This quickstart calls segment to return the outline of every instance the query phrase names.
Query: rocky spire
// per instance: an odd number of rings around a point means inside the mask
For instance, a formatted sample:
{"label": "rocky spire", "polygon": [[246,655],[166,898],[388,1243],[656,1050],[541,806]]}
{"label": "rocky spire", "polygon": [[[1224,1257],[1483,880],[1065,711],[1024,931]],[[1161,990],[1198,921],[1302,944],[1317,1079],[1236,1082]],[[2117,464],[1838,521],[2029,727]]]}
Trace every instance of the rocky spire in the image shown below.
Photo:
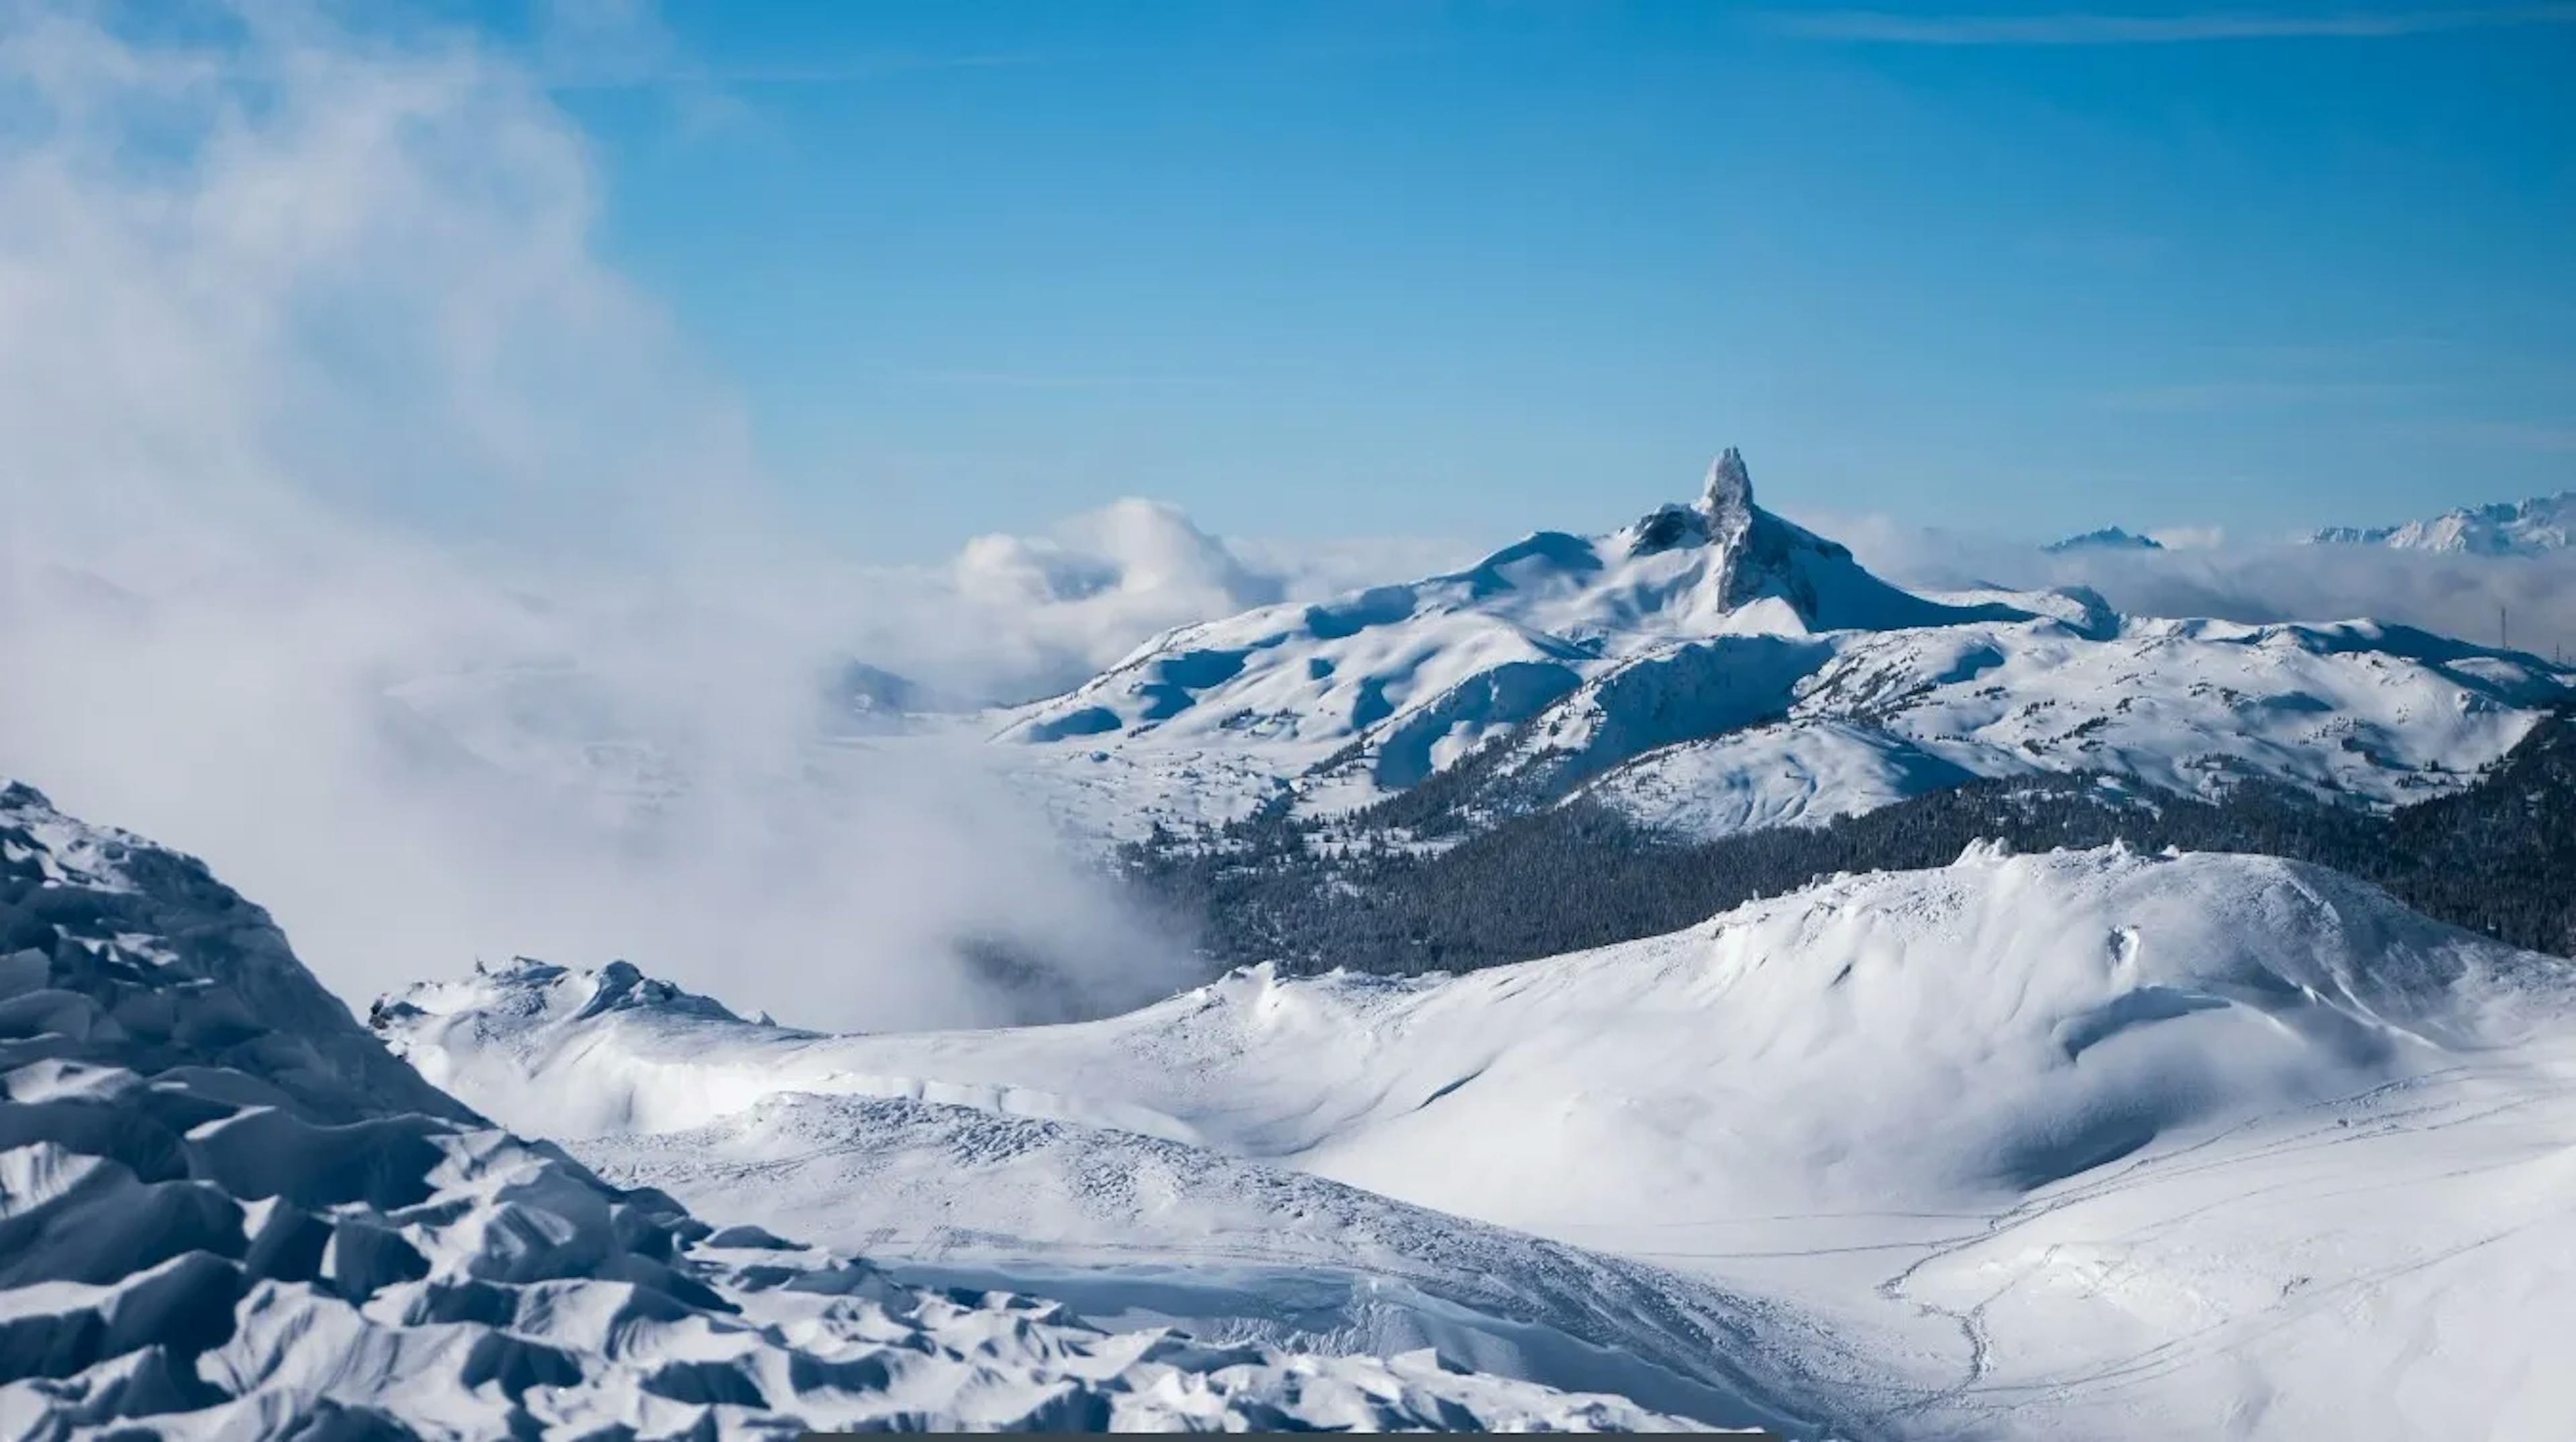
{"label": "rocky spire", "polygon": [[1752,490],[1749,474],[1739,450],[1731,445],[1711,464],[1705,479],[1701,508],[1709,519],[1713,533],[1720,535],[1740,529],[1749,521],[1753,508]]}
{"label": "rocky spire", "polygon": [[1669,503],[1635,523],[1630,554],[1643,555],[1687,545],[1713,544],[1731,548],[1753,529],[1755,516],[1749,474],[1739,451],[1730,446],[1708,467],[1701,499],[1695,507]]}

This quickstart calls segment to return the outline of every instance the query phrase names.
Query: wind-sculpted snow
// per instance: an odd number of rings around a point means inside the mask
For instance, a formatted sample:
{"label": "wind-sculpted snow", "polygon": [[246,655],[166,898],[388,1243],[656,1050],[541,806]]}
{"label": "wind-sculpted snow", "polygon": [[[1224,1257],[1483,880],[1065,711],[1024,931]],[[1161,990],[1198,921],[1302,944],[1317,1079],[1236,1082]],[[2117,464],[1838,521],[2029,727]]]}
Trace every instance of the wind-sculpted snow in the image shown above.
{"label": "wind-sculpted snow", "polygon": [[[2014,857],[1982,846],[1945,869],[1843,877],[1739,908],[1683,933],[1453,978],[1284,977],[1255,968],[1123,1018],[1033,1030],[803,1039],[809,1057],[777,1089],[802,1092],[813,1075],[908,1077],[958,1096],[1040,1092],[1069,1112],[1133,1108],[1232,1156],[1241,1184],[1283,1167],[1425,1207],[1677,1270],[1717,1288],[1658,1287],[1750,1329],[1736,1358],[1792,1385],[1839,1377],[1830,1423],[1858,1436],[2550,1436],[2576,1402],[2553,1353],[2576,1309],[2576,966],[2434,923],[2338,873],[2263,857],[2097,851]],[[933,1156],[960,1147],[994,1187],[953,1192],[954,1226],[1024,1232],[1083,1192],[1070,1130],[993,1119],[984,1125],[852,1101],[774,1099],[679,1139],[626,1136],[601,1145],[621,1170],[719,1194],[935,1193]],[[1071,1238],[1091,1246],[1189,1231],[1227,1205],[1217,1184],[1172,1201],[1077,1201]],[[624,1067],[675,1096],[737,1073],[725,1022],[703,1021]],[[530,1107],[582,1089],[606,1064],[570,1045],[546,1046],[549,1067],[491,1094]],[[1277,1187],[1331,1222],[1322,1235],[1390,1237],[1395,1215]],[[479,1034],[454,1014],[407,1046],[462,1048]],[[1315,1256],[1317,1231],[1283,1221],[1279,1249]],[[789,1161],[824,1169],[791,1186]],[[1407,1242],[1413,1258],[1460,1255]]]}
{"label": "wind-sculpted snow", "polygon": [[[1102,1333],[1050,1303],[983,1289],[900,1285],[870,1265],[742,1226],[714,1229],[659,1192],[612,1187],[552,1146],[497,1131],[395,1060],[301,969],[268,919],[188,859],[64,818],[29,788],[0,790],[0,1434],[34,1439],[95,1435],[274,1436],[792,1435],[817,1427],[1624,1427],[1676,1425],[1617,1397],[1571,1395],[1465,1372],[1433,1355],[1319,1358],[1254,1346],[1206,1346],[1164,1329]],[[626,972],[591,1016],[638,1008],[732,1021]]]}
{"label": "wind-sculpted snow", "polygon": [[[2121,617],[2089,591],[1914,596],[1871,575],[1843,548],[1756,507],[1742,460],[1731,450],[1713,466],[1697,506],[1668,506],[1607,537],[1539,532],[1465,571],[1313,605],[1272,606],[1166,633],[1072,693],[1016,712],[998,735],[1073,829],[1130,838],[1158,823],[1187,830],[1262,813],[1339,816],[1444,776],[1464,777],[1443,803],[1468,819],[1546,804],[1597,780],[1594,796],[1649,828],[1695,836],[1847,815],[1971,777],[2104,770],[2203,796],[2251,777],[2377,805],[2451,790],[2511,747],[2547,704],[2576,690],[2576,672],[2369,621],[2270,626]],[[1784,748],[1807,762],[1783,778],[1763,763]]]}

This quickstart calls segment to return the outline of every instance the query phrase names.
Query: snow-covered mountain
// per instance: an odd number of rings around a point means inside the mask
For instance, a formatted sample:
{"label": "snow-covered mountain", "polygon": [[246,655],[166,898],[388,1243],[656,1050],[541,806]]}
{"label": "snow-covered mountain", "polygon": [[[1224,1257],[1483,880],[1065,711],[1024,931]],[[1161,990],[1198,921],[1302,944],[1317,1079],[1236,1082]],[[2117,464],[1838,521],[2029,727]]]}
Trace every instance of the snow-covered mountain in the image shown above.
{"label": "snow-covered mountain", "polygon": [[2053,554],[2089,551],[2162,550],[2164,545],[2151,537],[2130,532],[2118,526],[2112,526],[2064,538],[2043,547],[2046,552]]}
{"label": "snow-covered mountain", "polygon": [[[2260,857],[2083,852],[2017,857],[1981,847],[1944,870],[1846,877],[1741,908],[1680,934],[1455,978],[1283,977],[1256,968],[1123,1018],[1006,1032],[826,1037],[753,1026],[693,1004],[593,1005],[588,997],[637,994],[626,977],[528,968],[417,990],[379,1012],[400,1050],[480,1104],[533,1127],[562,1124],[575,1150],[620,1174],[800,1220],[831,1205],[909,1242],[958,1237],[968,1265],[1048,1247],[1095,1254],[1142,1232],[1152,1256],[1201,1231],[1222,1268],[1243,1267],[1265,1207],[1279,1236],[1270,1255],[1308,1267],[1382,1247],[1412,1286],[1438,1258],[1477,1257],[1508,1292],[1538,1263],[1486,1233],[1433,1237],[1353,1188],[1553,1239],[1592,1259],[1557,1317],[1618,1297],[1674,1299],[1616,1345],[1669,1357],[1676,1319],[1721,1319],[1749,1373],[1784,1386],[1831,1376],[1831,1424],[1862,1436],[2552,1436],[2576,1400],[2551,1351],[2576,1314],[2576,966],[2438,925],[2335,873]],[[1668,1269],[1714,1290],[1617,1273],[1606,1254]],[[1343,1185],[1289,1184],[1276,1168]]]}
{"label": "snow-covered mountain", "polygon": [[2569,550],[2576,542],[2576,490],[2552,496],[2454,509],[2435,517],[2382,527],[2333,526],[2312,532],[2304,539],[2311,544],[2358,544],[2403,549],[2499,556],[2529,556]]}
{"label": "snow-covered mountain", "polygon": [[1021,745],[1023,769],[1075,828],[1133,836],[1158,823],[1190,827],[1282,808],[1313,817],[1347,812],[1444,776],[1444,805],[1472,816],[1545,804],[1583,789],[1651,826],[1702,835],[1847,814],[1969,777],[2098,769],[2197,794],[2260,777],[2325,795],[2379,803],[2441,793],[2502,754],[2575,679],[2527,658],[2360,620],[2300,627],[2121,617],[2089,591],[1913,595],[1872,576],[1843,548],[1756,507],[1742,457],[1730,449],[1711,468],[1696,505],[1669,505],[1606,537],[1540,532],[1461,572],[1308,605],[1271,606],[1165,634],[1074,692],[1013,714],[997,739]]}
{"label": "snow-covered mountain", "polygon": [[1571,1395],[1466,1371],[1431,1354],[1325,1357],[1198,1342],[1162,1329],[1104,1333],[1051,1304],[992,1290],[904,1286],[863,1261],[782,1240],[757,1226],[710,1226],[661,1193],[610,1185],[554,1147],[496,1129],[395,1059],[303,970],[269,919],[186,858],[64,817],[28,787],[0,785],[0,1435],[205,1437],[794,1436],[816,1428],[1681,1427],[1618,1397]]}

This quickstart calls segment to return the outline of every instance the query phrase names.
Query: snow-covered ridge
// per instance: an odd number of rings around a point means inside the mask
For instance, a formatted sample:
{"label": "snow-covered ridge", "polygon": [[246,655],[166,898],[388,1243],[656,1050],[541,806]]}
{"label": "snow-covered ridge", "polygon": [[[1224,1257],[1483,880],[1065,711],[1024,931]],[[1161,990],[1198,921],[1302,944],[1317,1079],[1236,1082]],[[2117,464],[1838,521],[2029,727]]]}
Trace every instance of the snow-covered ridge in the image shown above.
{"label": "snow-covered ridge", "polygon": [[[1404,585],[1381,586],[1322,604],[1267,607],[1169,632],[1147,643],[1116,667],[1064,696],[1026,709],[1001,732],[1003,739],[1043,742],[1127,732],[1179,735],[1236,734],[1248,741],[1340,742],[1393,729],[1445,738],[1472,709],[1480,727],[1521,719],[1600,667],[1680,637],[1879,628],[2023,615],[2007,607],[1952,608],[1900,591],[1862,570],[1845,549],[1755,506],[1744,461],[1731,448],[1711,466],[1697,505],[1668,505],[1605,537],[1536,532],[1466,570]],[[1410,759],[1381,762],[1379,770],[1409,771]]]}
{"label": "snow-covered ridge", "polygon": [[2576,490],[2555,495],[2451,510],[2435,517],[2380,527],[2333,526],[2316,530],[2304,538],[2308,543],[2370,545],[2399,549],[2501,556],[2529,556],[2565,551],[2576,545]]}
{"label": "snow-covered ridge", "polygon": [[498,1116],[542,1119],[545,1136],[562,1139],[638,1131],[671,1131],[705,1125],[781,1092],[909,1100],[970,1107],[1012,1116],[1103,1126],[1183,1142],[1197,1139],[1188,1125],[1146,1109],[1084,1101],[1028,1087],[957,1083],[848,1065],[839,1037],[742,1019],[712,998],[689,993],[618,960],[593,971],[518,957],[456,981],[420,983],[375,1002],[367,1021],[388,1046],[432,1081],[456,1094],[486,1098]]}
{"label": "snow-covered ridge", "polygon": [[[2516,1042],[2576,1010],[2576,969],[2419,917],[2374,888],[2317,867],[2259,856],[2136,854],[2113,848],[2022,857],[1980,847],[1943,870],[1850,876],[1739,908],[1685,933],[1449,978],[1287,977],[1256,967],[1126,1016],[1060,1027],[936,1034],[801,1035],[693,1013],[640,1028],[618,1013],[565,1025],[495,995],[496,1006],[434,1016],[397,1002],[381,1008],[399,1052],[453,1077],[465,1098],[506,1113],[589,1118],[603,1083],[690,1095],[689,1102],[621,1101],[632,1113],[712,1117],[843,1076],[901,1077],[1006,1110],[1031,1088],[1093,1121],[1122,1109],[1243,1155],[1279,1157],[1403,1197],[1433,1176],[1455,1210],[1529,1222],[1535,1198],[1588,1184],[1552,1171],[1565,1150],[1595,1146],[1627,1124],[1562,1102],[1570,1092],[1673,1092],[1709,1109],[1707,1142],[1761,1173],[1800,1174],[1797,1157],[1833,1152],[1855,1187],[1880,1168],[1921,1162],[1901,1141],[1931,1128],[1954,1138],[1958,1188],[2022,1190],[2095,1165],[2115,1149],[2214,1119],[2264,1113]],[[1444,1146],[1510,1133],[1515,1147],[1455,1170],[1428,1162]],[[1761,1099],[1784,1091],[1837,1104],[1762,1119]],[[2068,1134],[2059,1118],[2109,1118],[2097,1148]],[[1987,1098],[1972,1116],[1955,1109],[1963,1085]],[[1544,1064],[1516,1085],[1516,1053]],[[1460,1120],[1489,1110],[1494,1133]]]}
{"label": "snow-covered ridge", "polygon": [[[1741,1308],[1749,1356],[1773,1356],[1781,1373],[1849,1379],[1840,1426],[1857,1435],[2309,1436],[2540,1435],[2572,1399],[2541,1348],[2576,1316],[2576,1268],[2556,1242],[2576,1220],[2566,1181],[2576,1135],[2576,966],[2436,924],[2339,874],[2270,858],[2098,851],[2015,856],[1981,846],[1945,869],[1845,877],[1742,907],[1683,933],[1453,978],[1289,977],[1255,968],[1125,1017],[1045,1029],[819,1040],[844,1068],[976,1088],[1017,1087],[1174,1118],[1214,1150],[1578,1245],[1645,1258],[1789,1309]],[[781,1096],[734,1120],[669,1143],[638,1135],[600,1143],[624,1168],[739,1195],[782,1187],[777,1164],[730,1184],[704,1158],[811,1155],[836,1128],[857,1155],[929,1120],[813,1112],[825,1103]],[[692,1022],[701,1054],[758,1037],[737,1023]],[[1860,1356],[1782,1324],[1781,1316],[1818,1316]],[[527,1078],[514,1106],[560,1093],[561,1071]],[[675,1049],[663,1085],[693,1086]],[[756,1139],[783,1125],[804,1139],[791,1147]]]}
{"label": "snow-covered ridge", "polygon": [[[1460,1371],[1433,1356],[1315,1358],[1261,1347],[1209,1347],[1164,1330],[1102,1333],[1052,1305],[1001,1292],[901,1286],[864,1262],[783,1241],[755,1227],[712,1228],[659,1192],[612,1187],[556,1149],[493,1128],[388,1055],[298,964],[267,917],[186,858],[65,818],[28,787],[0,788],[0,1434],[45,1440],[145,1428],[154,1436],[796,1435],[818,1427],[1675,1427],[1617,1397],[1577,1396]],[[664,1011],[746,1025],[620,974],[621,991],[590,1019]]]}
{"label": "snow-covered ridge", "polygon": [[[1539,532],[1460,572],[1309,605],[1274,606],[1165,633],[1073,693],[1017,711],[997,735],[1074,829],[1130,837],[1157,823],[1189,828],[1282,807],[1310,817],[1342,813],[1408,790],[1480,753],[1501,765],[1455,789],[1465,814],[1493,814],[1550,803],[1597,779],[1596,797],[1651,827],[1697,835],[1832,818],[1977,776],[2100,770],[2199,795],[2256,777],[2363,804],[2386,804],[2450,790],[2510,748],[2548,702],[2576,690],[2576,677],[2533,660],[2363,620],[2277,627],[2121,617],[2090,592],[1916,596],[1872,576],[1842,547],[1757,507],[1743,459],[1730,449],[1712,466],[1696,505],[1669,505],[1606,537]],[[1789,774],[1768,764],[1782,754],[1803,758]]]}

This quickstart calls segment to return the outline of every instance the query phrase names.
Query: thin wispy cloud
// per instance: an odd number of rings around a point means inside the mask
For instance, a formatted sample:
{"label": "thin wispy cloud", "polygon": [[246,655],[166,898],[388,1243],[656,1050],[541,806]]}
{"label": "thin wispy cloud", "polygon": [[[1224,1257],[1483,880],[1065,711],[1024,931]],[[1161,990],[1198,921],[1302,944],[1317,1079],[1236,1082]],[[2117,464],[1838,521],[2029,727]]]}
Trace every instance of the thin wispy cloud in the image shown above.
{"label": "thin wispy cloud", "polygon": [[2474,29],[2576,24],[2576,4],[2550,3],[2506,6],[2316,12],[2222,11],[2156,16],[2080,12],[2034,15],[1920,15],[1878,11],[1768,12],[1762,19],[1769,29],[1804,38],[1890,44],[1953,46],[2083,46],[2312,38],[2385,38]]}

